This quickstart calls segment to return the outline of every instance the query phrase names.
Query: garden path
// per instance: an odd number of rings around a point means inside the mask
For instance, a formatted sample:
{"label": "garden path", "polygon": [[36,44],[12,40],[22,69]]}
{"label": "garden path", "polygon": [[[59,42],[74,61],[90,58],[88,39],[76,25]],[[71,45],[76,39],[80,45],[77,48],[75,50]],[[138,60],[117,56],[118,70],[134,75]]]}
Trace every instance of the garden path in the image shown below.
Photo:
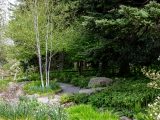
{"label": "garden path", "polygon": [[13,103],[17,103],[19,101],[19,97],[22,96],[24,96],[28,98],[29,99],[31,99],[36,98],[39,102],[47,104],[51,104],[60,105],[60,99],[63,94],[70,94],[81,93],[85,93],[89,94],[98,90],[100,90],[104,88],[88,89],[82,89],[79,87],[77,87],[73,85],[65,83],[59,83],[59,84],[62,89],[62,91],[61,92],[54,95],[42,96],[36,95],[38,94],[29,95],[25,94],[23,90],[23,86],[24,86],[26,82],[14,83],[16,82],[10,82],[9,85],[8,89],[5,91],[1,93],[0,94],[0,98],[5,101]]}
{"label": "garden path", "polygon": [[0,93],[0,99],[1,99],[8,102],[13,103],[17,103],[19,101],[19,97],[21,96],[25,96],[29,98],[37,98],[38,101],[44,103],[59,104],[60,104],[60,97],[64,94],[68,94],[79,93],[80,89],[79,87],[76,87],[70,84],[63,83],[59,83],[59,84],[62,89],[63,90],[59,93],[53,96],[40,96],[35,94],[33,95],[26,95],[23,90],[23,87],[26,82],[14,83],[16,82],[10,82],[9,85],[8,89],[5,91]]}

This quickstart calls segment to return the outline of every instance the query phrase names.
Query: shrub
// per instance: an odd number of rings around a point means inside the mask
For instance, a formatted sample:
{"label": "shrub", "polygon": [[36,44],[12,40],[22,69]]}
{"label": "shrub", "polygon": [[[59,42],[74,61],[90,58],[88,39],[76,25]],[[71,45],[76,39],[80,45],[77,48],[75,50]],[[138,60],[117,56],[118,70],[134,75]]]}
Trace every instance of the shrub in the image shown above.
{"label": "shrub", "polygon": [[21,101],[17,104],[11,104],[3,102],[0,102],[0,119],[18,120],[22,119],[35,120],[49,120],[47,119],[56,120],[67,120],[66,114],[65,113],[61,108],[49,105],[41,104],[39,103],[35,100],[31,100],[29,101]]}
{"label": "shrub", "polygon": [[36,94],[34,93],[42,95],[47,94],[53,94],[60,91],[61,89],[59,85],[54,81],[52,81],[50,82],[50,86],[48,87],[42,88],[41,86],[41,82],[39,81],[34,81],[27,83],[24,87],[24,91],[29,94]]}
{"label": "shrub", "polygon": [[160,120],[160,97],[158,97],[154,102],[153,104],[149,104],[149,110],[148,110],[150,117],[151,117],[155,120]]}
{"label": "shrub", "polygon": [[40,75],[37,73],[31,73],[33,74],[29,74],[27,79],[30,81],[36,81],[40,80]]}
{"label": "shrub", "polygon": [[67,94],[63,94],[60,99],[60,103],[63,104],[70,102],[74,101],[72,99],[72,95]]}
{"label": "shrub", "polygon": [[86,87],[87,87],[90,79],[88,78],[90,77],[79,76],[77,77],[72,77],[71,81],[71,85],[72,84],[76,86],[83,87],[81,88]]}
{"label": "shrub", "polygon": [[157,95],[159,94],[160,90],[158,90],[148,87],[147,85],[148,79],[147,82],[144,80],[138,80],[140,81],[134,80],[123,80],[115,83],[111,86],[108,87],[104,90],[100,92],[98,92],[94,94],[88,95],[82,94],[77,94],[73,97],[72,101],[78,104],[82,104],[81,103],[85,104],[87,103],[99,108],[110,109],[108,108],[114,109],[119,112],[121,112],[122,115],[128,115],[129,117],[133,117],[133,114],[136,114],[142,111],[144,111],[148,105],[148,103],[153,102]]}
{"label": "shrub", "polygon": [[57,79],[59,82],[70,83],[76,86],[83,87],[87,87],[88,85],[88,83],[90,79],[89,77],[86,77],[78,75],[78,73],[76,72],[55,72],[57,73],[52,73],[51,76],[52,79]]}
{"label": "shrub", "polygon": [[0,92],[5,91],[7,89],[8,85],[8,82],[9,84],[10,80],[0,80]]}
{"label": "shrub", "polygon": [[72,98],[70,98],[72,102],[76,103],[77,104],[84,104],[88,102],[88,95],[86,94],[74,94],[73,96],[69,96]]}
{"label": "shrub", "polygon": [[76,73],[70,72],[54,72],[56,73],[51,73],[51,79],[57,79],[59,82],[70,83],[72,79],[72,77],[75,77],[79,75],[75,72]]}
{"label": "shrub", "polygon": [[150,114],[146,114],[139,112],[141,113],[139,113],[135,115],[134,116],[135,119],[138,120],[155,120],[153,119],[148,115]]}
{"label": "shrub", "polygon": [[67,108],[67,112],[69,115],[69,120],[119,120],[117,115],[116,115],[109,111],[102,112],[98,112],[89,105],[77,105],[79,106],[74,106],[69,108],[68,110]]}
{"label": "shrub", "polygon": [[142,82],[143,81],[137,82],[139,81],[122,81],[124,82],[119,82],[108,88],[108,89],[101,92],[99,92],[91,96],[89,96],[89,103],[97,107],[101,107],[105,108],[110,107],[117,109],[115,110],[123,111],[123,113],[128,111],[129,113],[127,114],[132,114],[135,112],[139,112],[144,108],[148,105],[147,104],[153,101],[160,91],[152,88],[147,87],[147,84]]}

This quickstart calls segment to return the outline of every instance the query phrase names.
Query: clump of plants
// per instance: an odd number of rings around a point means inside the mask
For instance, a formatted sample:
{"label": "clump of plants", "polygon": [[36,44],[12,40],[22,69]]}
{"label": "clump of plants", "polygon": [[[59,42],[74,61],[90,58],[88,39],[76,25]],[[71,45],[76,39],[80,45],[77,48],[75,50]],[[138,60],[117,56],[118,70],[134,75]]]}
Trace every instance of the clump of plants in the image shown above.
{"label": "clump of plants", "polygon": [[10,80],[0,80],[0,92],[5,91],[7,89],[8,85],[8,82],[9,84]]}
{"label": "clump of plants", "polygon": [[75,103],[79,104],[83,103],[84,104],[90,104],[98,108],[108,109],[108,108],[116,110],[116,111],[121,113],[123,115],[128,115],[129,117],[133,117],[133,115],[145,110],[149,103],[153,102],[155,98],[156,98],[160,91],[160,90],[149,87],[147,85],[148,80],[144,79],[135,80],[131,79],[133,80],[126,79],[128,80],[120,80],[116,82],[111,86],[108,87],[104,90],[91,95],[80,94],[74,95],[73,99],[72,99]]}
{"label": "clump of plants", "polygon": [[122,81],[124,82],[119,82],[110,87],[106,90],[102,92],[96,93],[96,94],[89,97],[89,103],[95,106],[100,107],[105,107],[103,108],[109,107],[114,108],[117,110],[121,111],[128,112],[127,114],[132,114],[136,112],[139,112],[144,108],[151,102],[154,101],[155,97],[159,94],[160,90],[154,89],[146,86],[148,85],[142,81],[138,82],[139,81]]}
{"label": "clump of plants", "polygon": [[50,120],[48,119],[55,120],[67,120],[67,117],[65,113],[62,108],[50,105],[47,105],[39,103],[35,100],[24,100],[26,101],[21,101],[17,104],[12,104],[4,102],[0,102],[0,119],[18,120],[28,119],[29,120]]}
{"label": "clump of plants", "polygon": [[69,120],[119,120],[118,115],[117,115],[114,113],[110,111],[106,111],[102,112],[101,110],[101,112],[94,109],[92,106],[88,105],[77,105],[79,106],[74,106],[67,109],[68,117],[69,115]]}
{"label": "clump of plants", "polygon": [[60,99],[60,103],[63,104],[67,103],[72,102],[72,95],[70,94],[63,94]]}
{"label": "clump of plants", "polygon": [[156,97],[158,98],[155,100],[153,104],[149,104],[149,110],[148,110],[150,117],[154,119],[155,120],[160,120],[160,97]]}
{"label": "clump of plants", "polygon": [[90,79],[89,77],[79,76],[77,77],[72,77],[71,84],[73,84],[73,85],[81,87],[81,88],[86,87],[87,87]]}
{"label": "clump of plants", "polygon": [[72,84],[76,86],[78,86],[82,88],[87,87],[90,79],[90,77],[85,77],[87,76],[79,75],[76,71],[75,73],[71,72],[59,72],[55,73],[52,73],[51,76],[52,79],[56,79],[60,82],[68,83]]}
{"label": "clump of plants", "polygon": [[33,81],[31,82],[30,82],[26,84],[25,84],[24,88],[23,88],[26,93],[29,94],[38,94],[43,95],[54,94],[60,91],[61,91],[61,89],[57,82],[53,81],[51,81],[49,86],[44,88],[42,87],[40,81]]}

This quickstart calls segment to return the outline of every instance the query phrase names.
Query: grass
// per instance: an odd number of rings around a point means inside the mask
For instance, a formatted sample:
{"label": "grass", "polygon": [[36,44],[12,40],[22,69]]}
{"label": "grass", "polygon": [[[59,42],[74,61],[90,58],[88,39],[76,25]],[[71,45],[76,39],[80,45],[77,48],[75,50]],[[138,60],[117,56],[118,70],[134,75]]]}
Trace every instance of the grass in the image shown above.
{"label": "grass", "polygon": [[33,81],[28,83],[23,87],[25,88],[23,88],[26,93],[29,94],[34,94],[45,95],[54,94],[60,91],[61,91],[61,89],[59,85],[54,81],[52,81],[50,82],[50,86],[48,87],[42,88],[41,85],[40,81]]}
{"label": "grass", "polygon": [[92,106],[88,105],[77,105],[79,106],[74,106],[67,109],[67,113],[69,114],[69,120],[119,120],[117,115],[112,112],[109,111],[101,112],[96,111]]}
{"label": "grass", "polygon": [[8,82],[9,84],[10,80],[0,80],[0,92],[5,91],[7,89],[8,85]]}
{"label": "grass", "polygon": [[65,113],[62,108],[53,106],[51,105],[47,105],[38,103],[36,100],[30,100],[26,101],[21,101],[17,104],[11,104],[3,102],[0,102],[0,120],[67,120],[66,114]]}

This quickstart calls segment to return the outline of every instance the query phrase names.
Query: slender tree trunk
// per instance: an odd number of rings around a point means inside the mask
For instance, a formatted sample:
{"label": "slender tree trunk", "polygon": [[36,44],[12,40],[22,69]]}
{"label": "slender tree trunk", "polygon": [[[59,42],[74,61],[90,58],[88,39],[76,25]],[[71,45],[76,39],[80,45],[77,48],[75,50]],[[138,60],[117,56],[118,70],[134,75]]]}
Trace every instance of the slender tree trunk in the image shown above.
{"label": "slender tree trunk", "polygon": [[[50,20],[51,22],[52,20],[52,15],[49,13],[51,12],[49,6],[49,1],[47,0],[45,0],[46,8],[47,22],[47,27],[46,31],[47,29],[46,36],[46,86],[49,86],[50,82],[50,70],[52,58],[52,36],[53,26],[52,21],[51,24],[50,26]],[[48,54],[48,49],[49,51],[49,57]],[[49,38],[50,35],[50,40]]]}
{"label": "slender tree trunk", "polygon": [[47,21],[46,30],[46,37],[45,41],[46,47],[46,54],[45,58],[46,58],[45,62],[45,66],[46,78],[46,87],[50,86],[48,84],[48,46],[49,32],[49,15],[48,8],[49,10],[48,6],[49,8],[48,4],[48,0],[45,0],[46,8]]}
{"label": "slender tree trunk", "polygon": [[41,81],[41,86],[44,88],[43,74],[42,71],[42,62],[41,55],[41,51],[40,47],[41,49],[40,44],[39,33],[38,18],[37,4],[37,0],[35,0],[34,3],[34,8],[35,8],[33,12],[34,12],[34,28],[36,36],[36,42],[38,57],[39,65],[39,69]]}
{"label": "slender tree trunk", "polygon": [[53,24],[51,22],[51,28],[50,32],[51,30],[50,39],[50,50],[49,57],[48,70],[48,86],[50,83],[50,71],[52,58],[52,47],[53,43],[52,42],[53,37],[52,34],[53,36],[52,32],[53,28]]}

